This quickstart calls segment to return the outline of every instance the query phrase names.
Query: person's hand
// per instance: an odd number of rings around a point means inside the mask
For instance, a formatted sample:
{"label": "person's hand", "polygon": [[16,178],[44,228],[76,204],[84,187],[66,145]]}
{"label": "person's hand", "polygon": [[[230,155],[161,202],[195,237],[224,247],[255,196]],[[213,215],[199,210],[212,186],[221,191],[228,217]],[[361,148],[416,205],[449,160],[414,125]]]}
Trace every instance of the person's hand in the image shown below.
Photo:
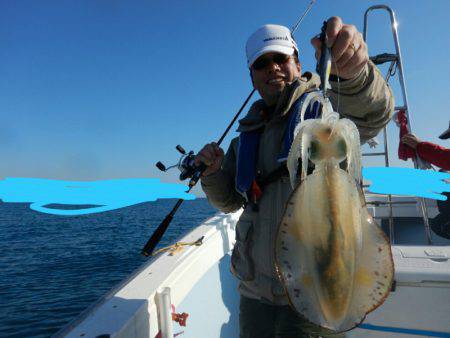
{"label": "person's hand", "polygon": [[407,134],[402,137],[401,142],[405,144],[414,149],[416,149],[418,144],[422,142],[422,141],[412,134]]}
{"label": "person's hand", "polygon": [[196,166],[200,166],[203,162],[208,168],[204,171],[202,176],[207,176],[212,174],[219,170],[221,166],[224,157],[224,153],[223,149],[219,147],[216,143],[211,143],[204,146],[196,156],[194,162]]}
{"label": "person's hand", "polygon": [[[326,33],[328,41],[328,46],[331,50],[332,62],[331,73],[344,79],[351,79],[356,77],[366,65],[369,59],[367,46],[363,39],[362,34],[358,31],[354,25],[344,24],[340,17],[331,17],[327,22],[327,26]],[[316,51],[315,55],[317,60],[320,60],[321,48],[321,41],[317,36],[310,40]]]}

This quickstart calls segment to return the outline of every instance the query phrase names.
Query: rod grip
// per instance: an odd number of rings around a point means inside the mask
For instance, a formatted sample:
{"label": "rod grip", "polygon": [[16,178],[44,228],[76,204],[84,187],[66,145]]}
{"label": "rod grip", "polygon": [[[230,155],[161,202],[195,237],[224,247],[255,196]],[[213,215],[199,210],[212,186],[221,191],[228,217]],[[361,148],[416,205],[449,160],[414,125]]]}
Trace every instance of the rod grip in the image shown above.
{"label": "rod grip", "polygon": [[147,242],[141,252],[144,256],[151,256],[158,243],[159,243],[162,237],[167,229],[173,218],[173,217],[172,213],[169,213],[160,224]]}

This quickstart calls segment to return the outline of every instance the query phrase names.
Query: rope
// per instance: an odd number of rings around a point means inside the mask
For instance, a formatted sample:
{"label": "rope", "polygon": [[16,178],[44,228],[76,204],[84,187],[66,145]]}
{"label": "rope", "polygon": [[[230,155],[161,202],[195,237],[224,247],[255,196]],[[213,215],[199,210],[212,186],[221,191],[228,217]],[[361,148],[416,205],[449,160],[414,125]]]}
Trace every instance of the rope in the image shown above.
{"label": "rope", "polygon": [[203,244],[203,242],[204,236],[193,242],[177,242],[174,244],[160,249],[151,254],[154,256],[162,252],[170,251],[169,256],[172,256],[182,251],[184,246],[199,246]]}

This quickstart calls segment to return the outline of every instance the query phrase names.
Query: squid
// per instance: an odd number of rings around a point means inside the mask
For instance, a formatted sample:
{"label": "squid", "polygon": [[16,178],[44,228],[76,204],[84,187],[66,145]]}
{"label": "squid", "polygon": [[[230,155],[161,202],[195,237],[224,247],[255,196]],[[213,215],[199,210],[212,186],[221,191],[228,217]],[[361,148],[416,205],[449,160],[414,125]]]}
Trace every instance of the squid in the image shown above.
{"label": "squid", "polygon": [[[362,189],[360,141],[356,125],[349,119],[339,119],[339,115],[328,108],[323,110],[322,118],[302,121],[297,127],[294,133],[295,137],[288,156],[287,164],[293,191],[288,200],[281,221],[278,226],[275,244],[276,271],[285,289],[290,305],[297,313],[313,323],[336,332],[348,331],[362,322],[367,314],[382,304],[389,294],[393,280],[394,268],[389,240],[368,211]],[[308,164],[314,167],[313,173],[308,174]]]}

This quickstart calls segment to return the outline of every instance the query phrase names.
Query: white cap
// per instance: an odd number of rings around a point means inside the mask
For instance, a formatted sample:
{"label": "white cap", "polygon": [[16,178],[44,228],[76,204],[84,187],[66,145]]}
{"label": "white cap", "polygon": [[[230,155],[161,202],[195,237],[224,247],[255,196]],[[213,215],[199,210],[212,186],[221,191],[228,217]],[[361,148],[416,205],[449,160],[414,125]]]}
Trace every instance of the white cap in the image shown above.
{"label": "white cap", "polygon": [[248,66],[250,68],[254,61],[260,56],[266,53],[273,52],[277,52],[288,55],[292,55],[296,50],[298,53],[298,47],[290,31],[287,27],[279,25],[268,24],[261,27],[252,34],[247,41],[246,47],[246,51]]}

